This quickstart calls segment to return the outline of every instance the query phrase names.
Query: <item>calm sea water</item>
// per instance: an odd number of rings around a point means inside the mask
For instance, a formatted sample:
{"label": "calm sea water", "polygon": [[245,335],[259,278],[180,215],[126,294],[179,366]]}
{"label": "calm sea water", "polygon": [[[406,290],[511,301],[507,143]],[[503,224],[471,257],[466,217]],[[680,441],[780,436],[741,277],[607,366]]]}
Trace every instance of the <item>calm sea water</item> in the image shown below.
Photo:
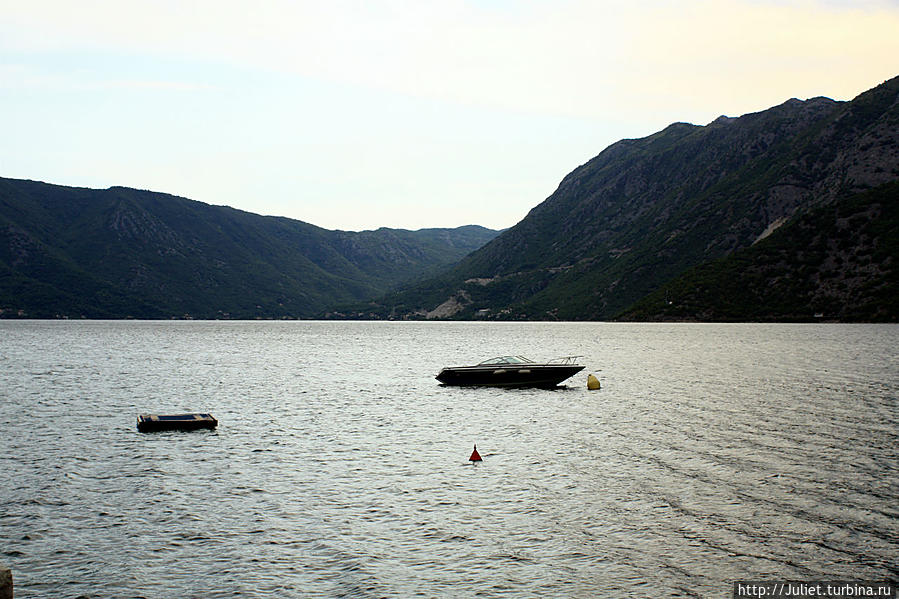
{"label": "calm sea water", "polygon": [[[13,569],[17,597],[729,597],[734,580],[896,580],[899,572],[899,327],[891,325],[735,325],[539,323],[181,322],[2,322],[0,326],[0,560]],[[588,367],[557,391],[442,388],[433,378],[439,368],[513,352],[541,359],[580,353]],[[138,434],[134,425],[138,413],[211,412],[221,423],[215,432]],[[466,462],[475,442],[484,461],[474,467]],[[589,371],[602,381],[601,391],[585,389]]]}

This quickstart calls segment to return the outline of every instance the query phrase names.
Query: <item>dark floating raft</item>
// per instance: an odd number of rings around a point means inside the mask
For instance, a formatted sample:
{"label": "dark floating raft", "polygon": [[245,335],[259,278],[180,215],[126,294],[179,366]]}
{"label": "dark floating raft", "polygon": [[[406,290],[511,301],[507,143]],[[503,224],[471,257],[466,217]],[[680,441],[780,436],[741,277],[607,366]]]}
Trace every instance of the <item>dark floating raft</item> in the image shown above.
{"label": "dark floating raft", "polygon": [[189,414],[167,415],[155,415],[145,414],[138,417],[137,428],[139,432],[150,432],[172,430],[185,430],[212,429],[216,428],[218,421],[210,414]]}

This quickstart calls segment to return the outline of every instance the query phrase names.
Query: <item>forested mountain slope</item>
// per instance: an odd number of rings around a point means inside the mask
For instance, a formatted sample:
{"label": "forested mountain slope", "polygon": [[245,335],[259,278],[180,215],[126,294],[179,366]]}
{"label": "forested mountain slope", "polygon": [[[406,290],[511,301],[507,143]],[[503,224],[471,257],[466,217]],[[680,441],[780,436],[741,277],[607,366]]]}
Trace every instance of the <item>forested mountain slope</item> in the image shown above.
{"label": "forested mountain slope", "polygon": [[[899,78],[894,78],[846,103],[819,97],[804,101],[793,99],[767,110],[735,118],[721,117],[703,127],[678,122],[647,138],[620,140],[565,177],[555,192],[516,225],[442,275],[404,289],[358,310],[357,314],[393,318],[612,319],[665,284],[697,266],[715,261],[752,244],[805,213],[899,179]],[[796,238],[796,246],[783,254],[789,276],[799,273],[809,255],[799,253],[805,236]],[[860,217],[878,218],[871,210],[850,221],[847,238],[869,243],[853,233],[865,226]],[[871,259],[896,260],[896,255],[877,251]],[[895,202],[895,188],[887,188],[883,202]],[[887,271],[880,268],[867,271],[875,279]],[[828,312],[847,314],[851,311],[832,309]],[[757,316],[766,317],[762,306]]]}
{"label": "forested mountain slope", "polygon": [[414,231],[387,229],[358,232],[332,231],[291,219],[259,215],[164,194],[119,187],[102,190],[66,187],[31,181],[0,178],[0,308],[3,316],[117,318],[295,318],[312,317],[334,303],[364,299],[449,265],[494,237],[498,233],[478,226]]}

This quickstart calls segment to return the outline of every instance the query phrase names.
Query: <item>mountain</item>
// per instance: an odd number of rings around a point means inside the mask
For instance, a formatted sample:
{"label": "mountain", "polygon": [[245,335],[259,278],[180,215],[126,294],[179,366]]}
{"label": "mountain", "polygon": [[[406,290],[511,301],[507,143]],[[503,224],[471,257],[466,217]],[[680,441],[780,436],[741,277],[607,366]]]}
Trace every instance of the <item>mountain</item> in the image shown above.
{"label": "mountain", "polygon": [[623,320],[782,321],[826,320],[831,321],[897,321],[899,314],[899,181],[807,211],[791,220],[769,236],[750,247],[738,250],[722,259],[694,267],[645,298],[618,317]]}
{"label": "mountain", "polygon": [[[824,226],[823,212],[816,216],[810,212],[830,205],[839,210],[844,200],[899,179],[899,76],[845,103],[821,97],[803,101],[793,99],[764,111],[731,118],[722,116],[704,127],[678,122],[647,138],[620,140],[565,177],[555,192],[517,224],[443,274],[388,295],[367,308],[372,315],[394,318],[470,318],[598,320],[615,318],[653,292],[696,267],[709,264],[747,248],[807,214],[809,220],[780,234],[782,271],[771,277],[805,277],[809,259],[836,259],[833,254],[804,252],[801,244],[812,242],[808,226]],[[889,284],[890,262],[897,260],[894,239],[883,233],[868,254],[878,267],[860,270],[862,280],[851,294],[827,296],[834,300],[873,302],[863,291]],[[847,221],[834,221],[831,233],[846,236],[848,245],[874,243],[862,232],[880,212],[862,210]],[[895,187],[886,187],[878,198],[882,209],[898,202]],[[872,307],[863,318],[899,319],[897,312]],[[855,318],[853,311],[827,303],[826,313]],[[809,305],[804,313],[790,312],[789,318],[813,318],[820,310]],[[774,318],[761,305],[745,317]],[[680,313],[696,319],[717,312],[705,308],[694,314]],[[764,278],[755,282],[757,288],[775,282]],[[650,314],[633,310],[628,317]],[[732,262],[728,276],[735,276]]]}
{"label": "mountain", "polygon": [[335,303],[355,301],[381,294],[401,284],[451,264],[493,238],[498,232],[476,226],[412,231],[391,229],[357,232],[332,231],[287,218],[262,216],[165,194],[119,187],[102,190],[58,186],[39,182],[0,178],[0,316],[116,318],[306,318],[318,314]]}

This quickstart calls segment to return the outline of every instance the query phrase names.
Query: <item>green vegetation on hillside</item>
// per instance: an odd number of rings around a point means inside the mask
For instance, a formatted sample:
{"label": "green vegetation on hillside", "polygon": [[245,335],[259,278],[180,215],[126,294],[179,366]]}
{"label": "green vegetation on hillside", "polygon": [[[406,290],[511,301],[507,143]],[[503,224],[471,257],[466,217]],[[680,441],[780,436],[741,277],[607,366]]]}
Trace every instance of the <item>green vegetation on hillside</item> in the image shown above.
{"label": "green vegetation on hillside", "polygon": [[654,292],[619,316],[625,320],[777,321],[899,321],[899,186],[897,182],[824,206],[814,208],[794,219],[757,244],[735,252],[726,258],[696,267]]}
{"label": "green vegetation on hillside", "polygon": [[792,99],[770,109],[734,118],[721,117],[703,127],[679,122],[645,138],[620,140],[563,178],[557,190],[515,226],[501,234],[478,227],[408,231],[382,229],[358,233],[329,231],[290,219],[261,216],[166,195],[123,188],[94,191],[0,178],[0,316],[120,318],[326,318],[603,320],[614,319],[898,321],[896,204],[899,175],[899,76],[843,103],[824,98]]}
{"label": "green vegetation on hillside", "polygon": [[[649,137],[619,141],[565,177],[555,192],[516,225],[442,275],[404,288],[366,306],[367,314],[390,318],[449,318],[610,320],[669,282],[700,265],[714,262],[752,245],[783,223],[899,178],[899,76],[845,103],[819,97],[804,101],[793,99],[764,111],[735,118],[722,117],[703,127],[678,122]],[[860,319],[862,312],[832,305],[836,300],[879,305],[886,268],[882,265],[860,271],[869,279],[852,286],[857,294],[830,294],[831,302],[819,309],[840,319]],[[805,253],[787,265],[803,277],[819,254]],[[864,318],[892,319],[890,309],[866,309]],[[762,307],[755,318],[795,318],[779,310],[766,315]],[[887,250],[871,256],[871,260],[897,258]],[[866,228],[861,215],[849,227]],[[866,244],[865,239],[847,234],[851,243]]]}
{"label": "green vegetation on hillside", "polygon": [[360,232],[331,231],[286,218],[265,217],[225,207],[212,206],[174,196],[119,187],[103,190],[75,188],[0,178],[0,317],[171,318],[310,318],[338,302],[357,301],[390,290],[397,285],[449,265],[495,236],[496,232],[475,226],[414,231],[383,229]]}

